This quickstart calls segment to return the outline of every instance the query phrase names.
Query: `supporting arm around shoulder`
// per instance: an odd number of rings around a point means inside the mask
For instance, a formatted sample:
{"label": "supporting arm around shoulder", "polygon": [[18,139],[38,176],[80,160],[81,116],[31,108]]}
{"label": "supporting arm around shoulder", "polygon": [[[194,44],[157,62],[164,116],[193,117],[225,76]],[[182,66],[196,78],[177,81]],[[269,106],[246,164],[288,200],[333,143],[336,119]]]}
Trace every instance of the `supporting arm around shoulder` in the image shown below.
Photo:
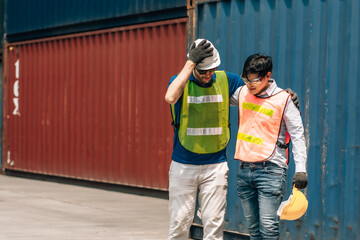
{"label": "supporting arm around shoulder", "polygon": [[297,95],[291,88],[288,88],[284,90],[289,93],[291,95],[292,99],[292,100],[294,104],[297,108],[297,109],[301,109],[299,107],[299,100]]}
{"label": "supporting arm around shoulder", "polygon": [[179,74],[171,83],[168,87],[167,91],[165,95],[165,101],[170,104],[175,104],[182,94],[189,78],[190,77],[192,72],[196,65],[195,63],[190,60],[188,60]]}

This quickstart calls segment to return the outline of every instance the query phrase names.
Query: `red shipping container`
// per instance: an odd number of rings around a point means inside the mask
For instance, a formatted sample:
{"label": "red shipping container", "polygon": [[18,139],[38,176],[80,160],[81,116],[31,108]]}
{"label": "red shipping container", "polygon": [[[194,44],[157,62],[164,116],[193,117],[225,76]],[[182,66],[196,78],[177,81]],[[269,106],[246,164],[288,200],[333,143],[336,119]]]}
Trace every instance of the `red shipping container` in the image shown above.
{"label": "red shipping container", "polygon": [[186,18],[159,22],[37,40],[6,45],[4,59],[4,124],[3,147],[3,168],[20,171],[150,188],[168,190],[168,170],[171,159],[173,132],[170,126],[171,119],[168,104],[163,100],[169,79],[175,73],[180,71],[183,64],[186,51]]}

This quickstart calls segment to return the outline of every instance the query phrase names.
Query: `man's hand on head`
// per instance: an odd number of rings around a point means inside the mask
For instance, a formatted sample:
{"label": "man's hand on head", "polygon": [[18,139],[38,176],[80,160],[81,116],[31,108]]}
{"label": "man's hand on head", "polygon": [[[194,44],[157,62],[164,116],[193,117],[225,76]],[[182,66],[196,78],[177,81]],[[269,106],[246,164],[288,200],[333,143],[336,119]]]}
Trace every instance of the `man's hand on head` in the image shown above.
{"label": "man's hand on head", "polygon": [[188,59],[196,64],[197,64],[201,63],[204,59],[208,57],[213,56],[213,48],[212,48],[210,43],[208,43],[205,39],[202,41],[195,47],[195,41],[192,45],[189,52],[189,56]]}

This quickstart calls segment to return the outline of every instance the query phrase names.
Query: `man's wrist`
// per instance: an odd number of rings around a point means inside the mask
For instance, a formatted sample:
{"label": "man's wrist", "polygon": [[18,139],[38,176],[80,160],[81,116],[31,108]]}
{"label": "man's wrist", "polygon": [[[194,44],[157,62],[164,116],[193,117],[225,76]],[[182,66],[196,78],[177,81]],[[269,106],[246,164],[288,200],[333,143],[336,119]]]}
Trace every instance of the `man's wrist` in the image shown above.
{"label": "man's wrist", "polygon": [[193,61],[189,59],[186,61],[189,62],[193,65],[194,65],[195,68],[196,64],[194,61]]}

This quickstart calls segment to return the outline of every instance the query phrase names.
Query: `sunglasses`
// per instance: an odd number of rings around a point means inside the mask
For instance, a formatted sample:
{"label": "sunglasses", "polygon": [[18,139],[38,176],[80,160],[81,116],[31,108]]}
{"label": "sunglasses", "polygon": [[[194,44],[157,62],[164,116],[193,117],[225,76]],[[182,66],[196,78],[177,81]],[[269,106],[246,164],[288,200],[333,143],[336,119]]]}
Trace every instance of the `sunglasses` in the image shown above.
{"label": "sunglasses", "polygon": [[207,70],[200,70],[196,68],[197,72],[201,75],[203,75],[207,73],[208,72],[213,73],[218,69],[216,68],[215,68]]}
{"label": "sunglasses", "polygon": [[262,81],[263,77],[255,78],[257,79],[249,79],[245,77],[241,76],[241,79],[246,83],[253,83],[257,82]]}

